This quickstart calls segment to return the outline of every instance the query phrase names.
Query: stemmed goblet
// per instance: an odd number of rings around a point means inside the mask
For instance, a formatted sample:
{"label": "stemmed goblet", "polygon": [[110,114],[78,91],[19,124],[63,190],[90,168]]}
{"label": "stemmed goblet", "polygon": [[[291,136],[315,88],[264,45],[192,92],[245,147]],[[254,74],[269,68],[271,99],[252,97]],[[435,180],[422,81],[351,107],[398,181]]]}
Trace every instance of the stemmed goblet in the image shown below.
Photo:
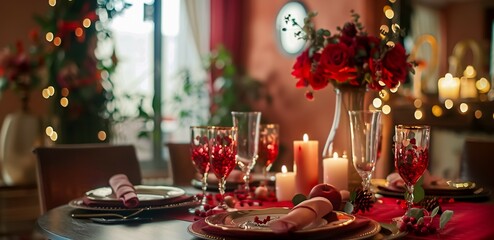
{"label": "stemmed goblet", "polygon": [[221,127],[211,126],[209,129],[210,156],[210,160],[211,168],[218,180],[218,187],[221,197],[221,201],[216,208],[223,209],[227,209],[224,199],[225,187],[226,179],[229,175],[236,165],[237,141],[237,131],[236,127]]}
{"label": "stemmed goblet", "polygon": [[395,125],[394,150],[394,155],[395,167],[405,183],[407,190],[406,198],[407,202],[407,211],[412,207],[414,198],[413,194],[414,190],[414,185],[422,175],[427,168],[429,163],[429,152],[430,126],[425,125],[416,126]]}
{"label": "stemmed goblet", "polygon": [[209,143],[209,131],[207,126],[191,126],[190,129],[191,136],[190,141],[190,147],[191,159],[196,170],[201,176],[202,199],[200,205],[194,208],[188,210],[193,213],[196,209],[200,210],[204,210],[204,206],[206,205],[206,195],[208,173],[210,168]]}
{"label": "stemmed goblet", "polygon": [[255,164],[258,157],[259,131],[260,120],[261,116],[261,112],[232,112],[233,121],[233,125],[237,128],[237,136],[238,146],[236,159],[238,164],[240,168],[244,174],[244,182],[245,186],[244,189],[247,195],[250,196],[250,173]]}
{"label": "stemmed goblet", "polygon": [[381,111],[373,110],[360,110],[356,111],[349,111],[351,131],[352,160],[355,168],[361,177],[363,189],[369,191],[370,189],[370,181],[372,173],[374,172],[379,149],[378,149],[382,131],[381,124]]}
{"label": "stemmed goblet", "polygon": [[278,155],[279,151],[279,124],[260,124],[259,135],[259,143],[258,156],[257,162],[260,166],[262,168],[262,172],[265,180],[267,180],[267,173],[276,159]]}

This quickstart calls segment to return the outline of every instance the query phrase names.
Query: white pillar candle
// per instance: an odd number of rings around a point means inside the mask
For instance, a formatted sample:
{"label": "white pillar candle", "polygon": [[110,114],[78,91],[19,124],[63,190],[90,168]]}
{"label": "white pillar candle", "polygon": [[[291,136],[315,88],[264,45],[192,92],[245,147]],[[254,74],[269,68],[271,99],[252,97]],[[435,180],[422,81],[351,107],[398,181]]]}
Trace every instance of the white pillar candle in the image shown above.
{"label": "white pillar candle", "polygon": [[281,173],[277,173],[275,174],[276,180],[275,184],[276,192],[276,197],[278,201],[291,201],[293,197],[295,194],[295,190],[294,186],[295,182],[295,173],[293,172],[287,172],[287,168],[284,164],[281,169],[282,171]]}
{"label": "white pillar candle", "polygon": [[338,155],[335,151],[332,158],[325,158],[323,161],[323,181],[334,186],[340,190],[348,190],[348,159],[342,157],[338,157]]}
{"label": "white pillar candle", "polygon": [[460,98],[465,99],[473,99],[477,98],[477,91],[476,84],[476,80],[473,78],[462,77],[460,80]]}
{"label": "white pillar candle", "polygon": [[300,193],[308,196],[308,195],[313,187],[318,184],[318,176],[319,172],[318,165],[318,141],[312,140],[309,141],[307,133],[303,135],[303,141],[294,141],[293,145],[294,147],[294,163],[295,181],[296,193]]}
{"label": "white pillar candle", "polygon": [[452,74],[448,73],[447,73],[444,78],[439,79],[438,84],[438,91],[439,99],[444,102],[447,98],[448,99],[454,100],[459,98],[460,82],[459,78],[453,78]]}

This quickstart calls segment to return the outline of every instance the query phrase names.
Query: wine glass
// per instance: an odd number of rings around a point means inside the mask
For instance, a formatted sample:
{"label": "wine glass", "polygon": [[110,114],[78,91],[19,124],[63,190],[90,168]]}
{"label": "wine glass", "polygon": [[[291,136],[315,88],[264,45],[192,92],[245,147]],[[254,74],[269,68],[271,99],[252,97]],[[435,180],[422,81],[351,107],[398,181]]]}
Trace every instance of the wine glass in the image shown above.
{"label": "wine glass", "polygon": [[429,150],[430,126],[425,125],[417,126],[396,125],[395,128],[394,157],[395,163],[395,167],[402,178],[406,185],[407,191],[406,198],[408,211],[412,207],[414,198],[413,193],[414,189],[414,185],[422,175],[428,166],[429,160]]}
{"label": "wine glass", "polygon": [[209,129],[209,138],[210,156],[210,160],[211,168],[218,180],[218,187],[221,197],[221,201],[216,208],[227,209],[224,199],[225,187],[226,179],[229,175],[236,165],[237,141],[237,131],[236,127],[221,127],[211,126]]}
{"label": "wine glass", "polygon": [[191,126],[190,129],[190,147],[191,159],[196,170],[201,176],[202,199],[200,205],[194,208],[188,210],[193,213],[196,209],[200,210],[204,210],[204,206],[206,205],[206,194],[208,173],[210,168],[209,143],[209,136],[208,138],[209,131],[207,126]]}
{"label": "wine glass", "polygon": [[244,189],[248,197],[250,194],[250,173],[255,164],[258,157],[259,129],[261,114],[261,112],[232,112],[233,121],[233,125],[237,128],[237,139],[238,143],[237,156],[236,156],[238,165],[244,174]]}
{"label": "wine glass", "polygon": [[352,158],[353,164],[362,179],[362,185],[364,190],[370,190],[370,181],[372,173],[374,172],[378,154],[378,145],[380,141],[382,128],[381,127],[381,111],[373,110],[358,110],[356,111],[349,111],[351,134]]}
{"label": "wine glass", "polygon": [[273,163],[276,159],[278,155],[279,151],[279,124],[260,124],[259,133],[259,143],[258,156],[257,162],[262,169],[262,171],[265,181],[267,178],[267,173],[270,169]]}

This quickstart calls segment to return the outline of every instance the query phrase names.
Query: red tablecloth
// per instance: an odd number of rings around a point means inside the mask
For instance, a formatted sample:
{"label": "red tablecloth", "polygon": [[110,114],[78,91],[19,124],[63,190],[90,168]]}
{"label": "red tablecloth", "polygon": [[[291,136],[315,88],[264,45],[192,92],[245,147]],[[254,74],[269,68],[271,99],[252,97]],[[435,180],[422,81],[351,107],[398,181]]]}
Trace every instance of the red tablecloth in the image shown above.
{"label": "red tablecloth", "polygon": [[[436,234],[424,236],[417,236],[413,234],[407,235],[406,239],[459,239],[463,240],[480,239],[494,239],[494,204],[490,203],[453,202],[453,203],[443,202],[441,206],[443,210],[450,210],[454,211],[453,217],[448,223],[445,228]],[[393,218],[398,217],[403,215],[405,211],[396,203],[396,199],[390,198],[382,198],[379,202],[375,204],[371,211],[360,215],[365,216],[380,222],[387,223],[391,223]],[[292,207],[291,202],[264,202],[261,207],[257,206],[253,207],[243,206],[245,207],[237,206],[240,209],[264,208],[275,207]],[[177,213],[173,218],[189,221],[194,221],[195,214]]]}

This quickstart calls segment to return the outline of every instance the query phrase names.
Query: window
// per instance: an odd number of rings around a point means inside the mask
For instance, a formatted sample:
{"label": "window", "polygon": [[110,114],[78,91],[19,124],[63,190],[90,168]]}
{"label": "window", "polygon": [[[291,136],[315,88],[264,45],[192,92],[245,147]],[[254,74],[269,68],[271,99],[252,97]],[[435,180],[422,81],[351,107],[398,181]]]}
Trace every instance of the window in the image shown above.
{"label": "window", "polygon": [[[162,165],[168,158],[164,143],[168,141],[188,142],[188,126],[179,123],[177,114],[179,111],[173,103],[173,95],[183,87],[183,79],[179,73],[186,68],[190,72],[192,81],[201,81],[205,79],[206,75],[202,66],[200,48],[209,47],[208,22],[203,19],[209,19],[209,1],[196,1],[191,5],[184,0],[166,0],[166,4],[161,4],[161,28],[158,37],[161,41],[161,58],[158,62],[162,62],[161,66],[155,68],[154,61],[155,52],[154,43],[154,33],[159,24],[154,25],[153,18],[149,14],[155,4],[153,0],[126,0],[132,5],[121,14],[113,18],[111,28],[113,36],[112,42],[99,43],[99,51],[104,52],[105,46],[113,44],[118,61],[118,65],[112,77],[114,84],[114,92],[117,99],[116,106],[123,117],[115,126],[113,143],[130,143],[136,146],[139,158],[144,166],[149,165]],[[136,116],[138,108],[152,116],[153,112],[152,101],[156,99],[155,92],[162,92],[161,100],[159,104],[162,114],[161,130],[159,139],[163,139],[162,143],[153,145],[153,137],[138,138],[140,132],[152,133],[154,127],[151,121],[146,121],[142,118],[125,118],[129,116]],[[157,70],[161,77],[161,91],[155,91],[154,76]],[[199,34],[191,29],[197,28],[197,20],[203,24]],[[189,17],[188,11],[195,11],[194,16],[203,16],[193,22],[194,17]],[[207,114],[208,109],[204,108],[202,113]],[[180,106],[185,106],[192,103],[185,103]],[[159,157],[152,153],[159,152]],[[156,152],[156,145],[160,148]]]}

